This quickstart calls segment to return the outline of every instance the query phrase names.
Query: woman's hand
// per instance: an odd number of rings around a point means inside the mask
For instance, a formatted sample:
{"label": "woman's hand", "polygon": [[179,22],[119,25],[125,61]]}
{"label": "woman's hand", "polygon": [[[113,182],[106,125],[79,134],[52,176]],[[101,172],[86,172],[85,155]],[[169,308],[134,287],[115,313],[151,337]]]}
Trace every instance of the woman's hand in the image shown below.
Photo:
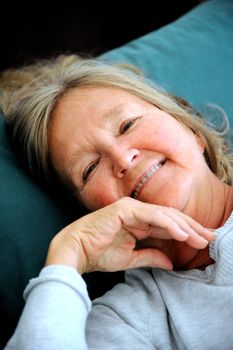
{"label": "woman's hand", "polygon": [[168,269],[172,269],[172,263],[164,253],[157,249],[151,248],[135,249],[137,242],[146,238],[151,237],[162,239],[173,239],[179,241],[186,241],[187,244],[198,249],[206,248],[208,241],[214,239],[214,234],[189,217],[175,209],[141,202],[128,197],[124,197],[113,203],[103,208],[85,216],[74,222],[66,227],[54,237],[51,243],[46,261],[46,265],[55,264],[65,264],[74,267],[81,273],[96,271],[115,271],[147,266]]}

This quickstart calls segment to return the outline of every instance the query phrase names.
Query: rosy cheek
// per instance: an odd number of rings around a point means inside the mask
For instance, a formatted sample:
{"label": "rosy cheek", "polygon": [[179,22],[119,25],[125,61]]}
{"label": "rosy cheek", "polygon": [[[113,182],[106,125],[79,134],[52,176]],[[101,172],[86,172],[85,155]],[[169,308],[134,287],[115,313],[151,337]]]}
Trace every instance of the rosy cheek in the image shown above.
{"label": "rosy cheek", "polygon": [[164,140],[164,136],[162,132],[158,132],[158,129],[154,129],[152,125],[151,130],[148,130],[148,126],[145,126],[146,133],[140,129],[139,129],[137,134],[133,136],[132,143],[136,148],[141,149],[154,150],[160,148],[160,144],[164,144],[160,141]]}
{"label": "rosy cheek", "polygon": [[97,190],[92,188],[92,190],[90,189],[85,192],[83,196],[83,200],[87,207],[92,210],[96,210],[106,206],[106,205],[110,204],[116,200],[118,198],[115,198],[111,192],[106,190],[102,191],[95,191]]}
{"label": "rosy cheek", "polygon": [[106,195],[103,193],[101,195],[100,193],[97,200],[98,204],[98,207],[101,208],[106,206],[112,203],[115,200],[112,198],[110,197],[112,196]]}

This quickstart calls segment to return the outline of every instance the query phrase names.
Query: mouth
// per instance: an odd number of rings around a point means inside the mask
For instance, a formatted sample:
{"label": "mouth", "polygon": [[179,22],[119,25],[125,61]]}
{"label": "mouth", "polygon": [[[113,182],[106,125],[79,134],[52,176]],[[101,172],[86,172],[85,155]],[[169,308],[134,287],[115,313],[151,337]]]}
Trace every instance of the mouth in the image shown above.
{"label": "mouth", "polygon": [[157,171],[165,164],[166,160],[164,159],[163,159],[157,164],[155,164],[145,173],[143,175],[136,184],[136,185],[131,193],[130,197],[134,198],[135,199],[138,197],[140,192],[141,192],[142,188]]}

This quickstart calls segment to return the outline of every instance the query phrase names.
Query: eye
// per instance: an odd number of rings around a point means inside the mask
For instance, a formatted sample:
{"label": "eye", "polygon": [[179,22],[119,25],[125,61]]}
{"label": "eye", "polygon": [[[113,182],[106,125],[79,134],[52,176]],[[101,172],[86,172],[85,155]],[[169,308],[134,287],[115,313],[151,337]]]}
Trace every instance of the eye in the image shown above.
{"label": "eye", "polygon": [[93,163],[84,170],[83,177],[83,181],[87,181],[88,178],[91,173],[96,167],[98,165],[99,161],[98,161],[94,163]]}
{"label": "eye", "polygon": [[131,125],[132,127],[136,121],[136,119],[130,119],[132,120],[127,120],[122,123],[120,127],[120,134],[122,134],[126,132],[130,127],[131,129]]}

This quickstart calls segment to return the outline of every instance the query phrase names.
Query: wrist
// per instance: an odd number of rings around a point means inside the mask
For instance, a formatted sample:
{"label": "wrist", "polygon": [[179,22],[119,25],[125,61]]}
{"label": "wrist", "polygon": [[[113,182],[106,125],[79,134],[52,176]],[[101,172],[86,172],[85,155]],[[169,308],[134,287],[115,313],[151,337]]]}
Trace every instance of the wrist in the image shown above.
{"label": "wrist", "polygon": [[87,259],[83,250],[83,248],[76,241],[75,248],[69,246],[65,240],[61,237],[57,235],[53,239],[50,244],[48,251],[47,257],[45,262],[45,266],[54,265],[63,265],[75,268],[81,275],[87,271]]}

